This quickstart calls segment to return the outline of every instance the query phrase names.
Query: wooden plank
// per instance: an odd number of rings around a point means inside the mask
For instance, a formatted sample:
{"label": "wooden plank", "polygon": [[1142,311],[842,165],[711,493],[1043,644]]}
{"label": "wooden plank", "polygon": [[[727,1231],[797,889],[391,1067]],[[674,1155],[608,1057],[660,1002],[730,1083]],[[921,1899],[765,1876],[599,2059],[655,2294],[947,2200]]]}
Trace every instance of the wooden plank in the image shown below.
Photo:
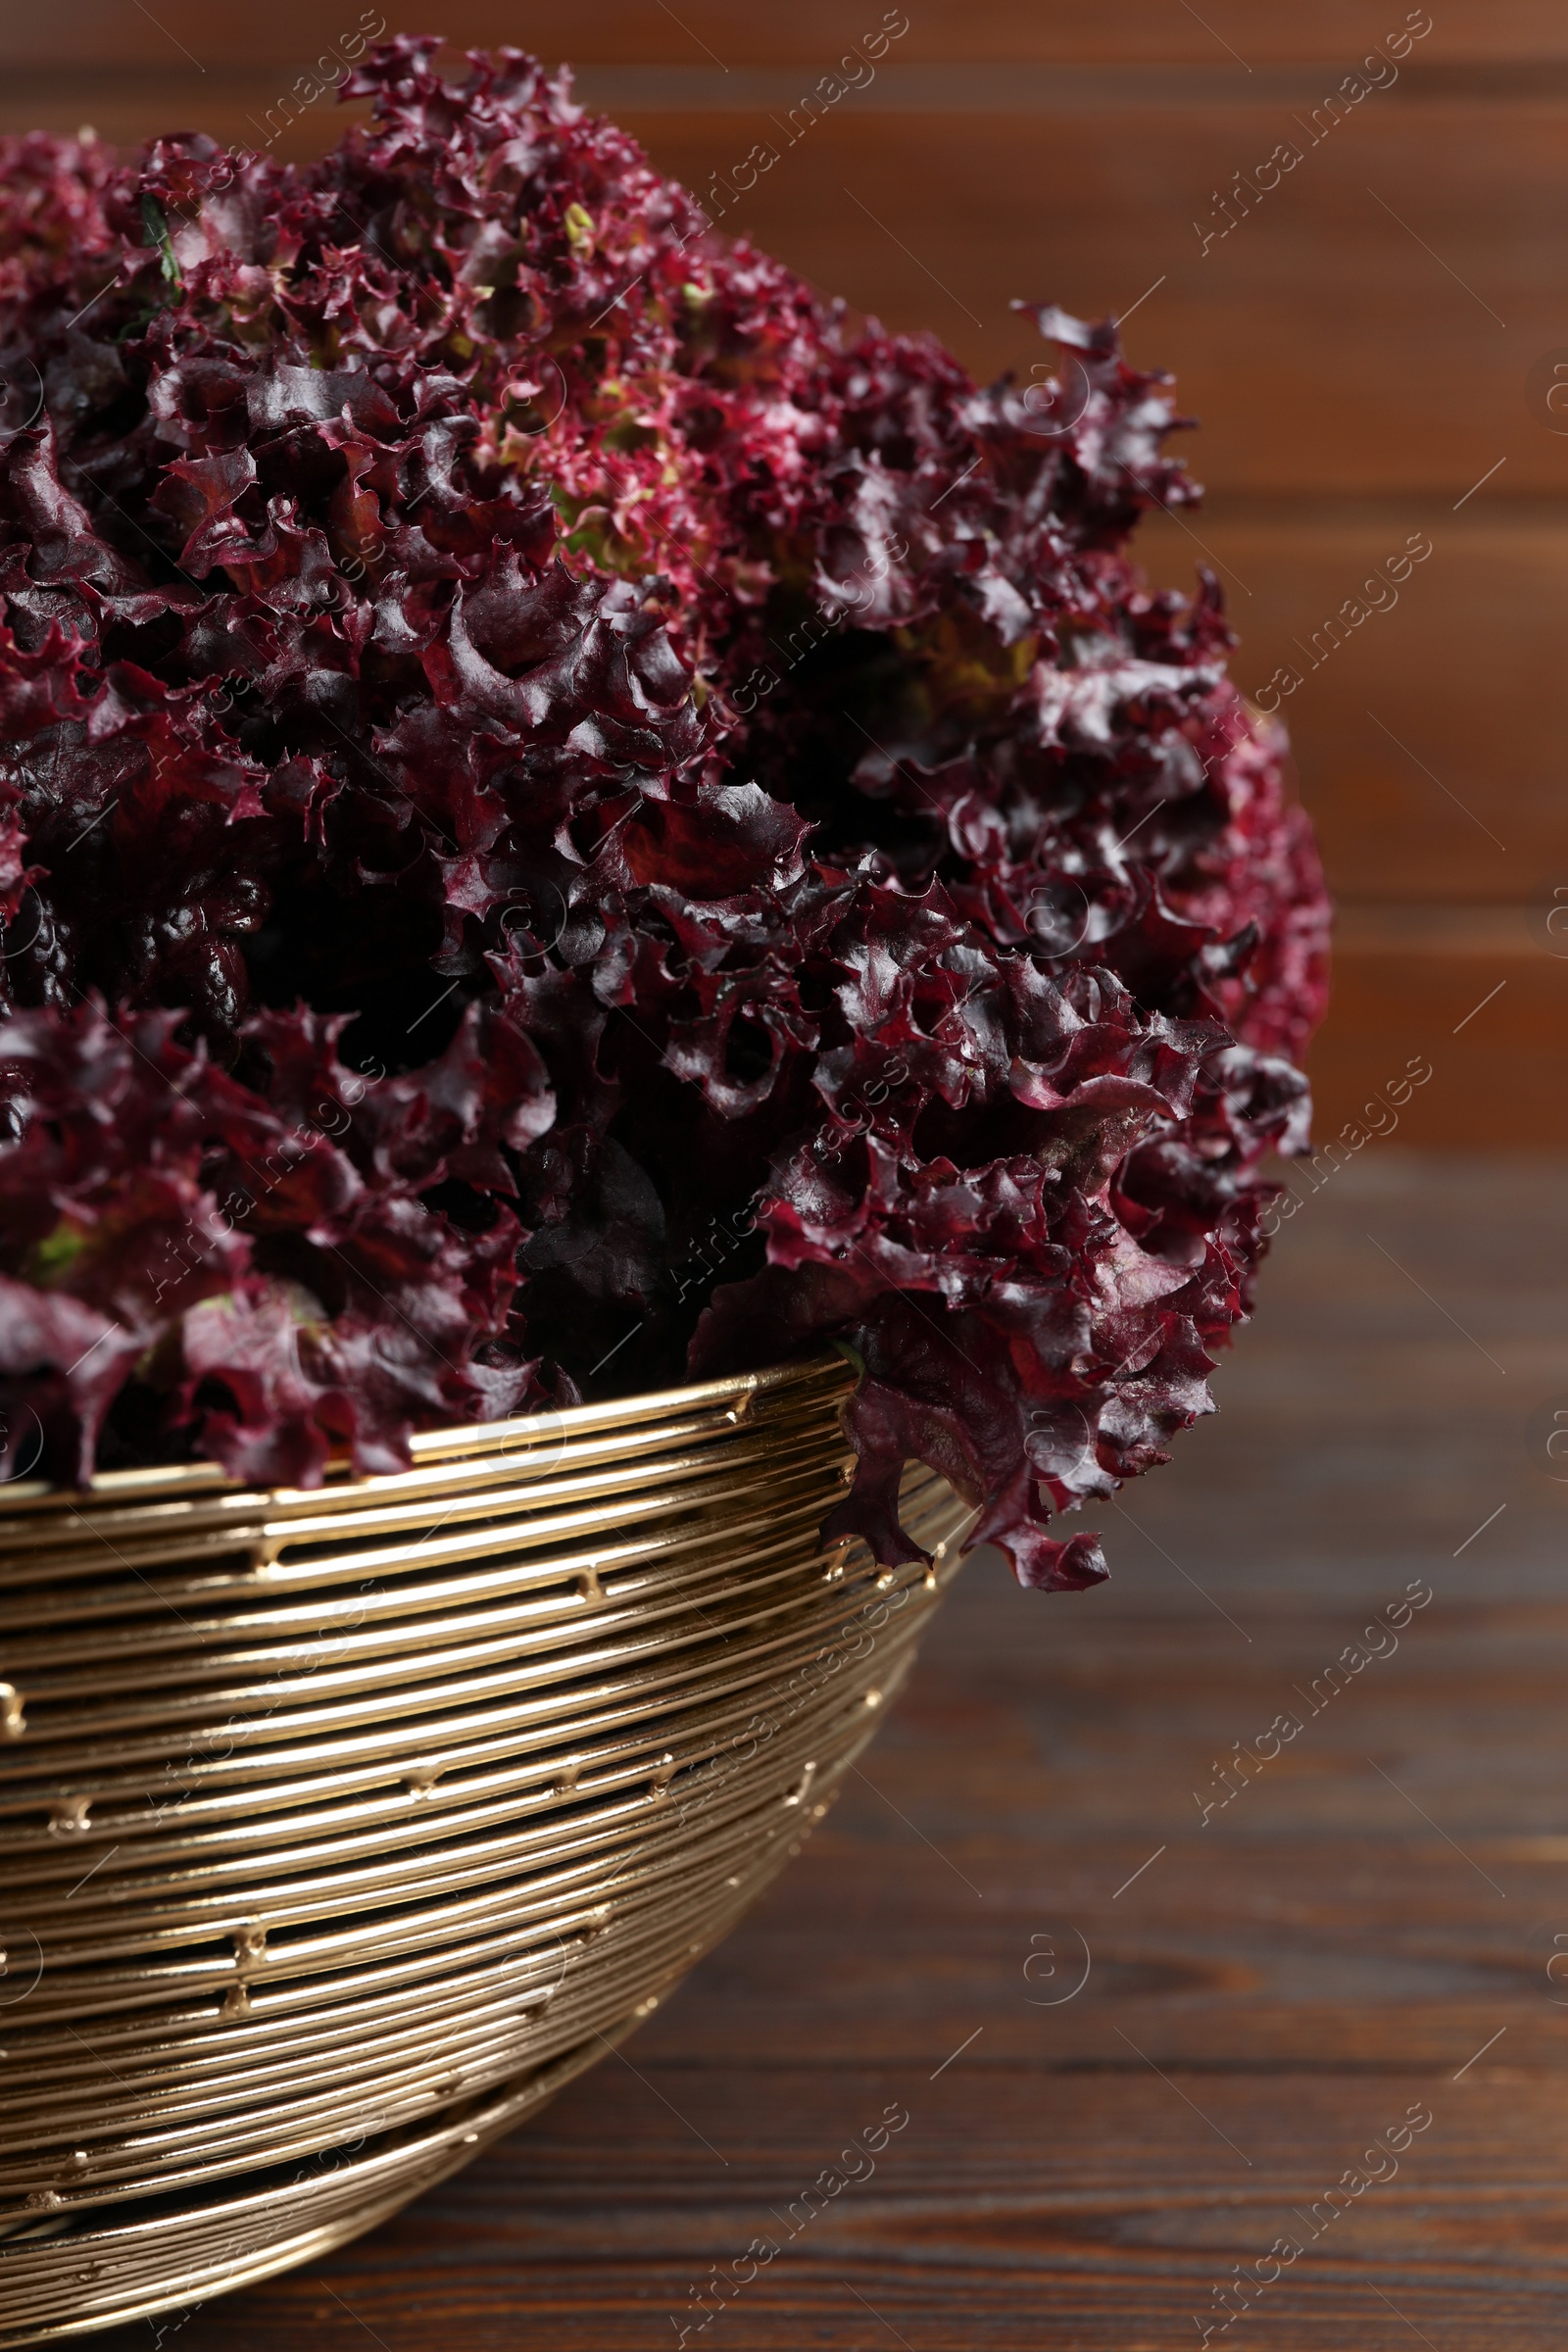
{"label": "wooden plank", "polygon": [[[1444,2352],[1556,2352],[1568,2276],[1568,2009],[1546,1969],[1568,1921],[1560,1695],[1568,1646],[1560,1562],[1568,1490],[1544,1475],[1525,1440],[1531,1404],[1564,1378],[1568,1162],[1422,1162],[1392,1143],[1341,1169],[1283,1234],[1264,1277],[1263,1310],[1216,1380],[1222,1411],[1184,1439],[1174,1465],[1102,1513],[1115,1581],[1098,1593],[1054,1602],[1015,1592],[994,1560],[970,1563],[901,1708],[833,1816],[760,1908],[636,2037],[516,2137],[358,2247],[182,2320],[177,2352],[332,2352],[367,2333],[399,2352],[450,2344],[630,2352],[666,2340],[754,2352],[847,2352],[901,2340],[912,2352],[1166,2352],[1225,2314],[1214,2290],[1247,2274],[1246,2340],[1273,2352],[1391,2352],[1421,2335]],[[1301,1729],[1205,1823],[1194,1798],[1285,1709]],[[1328,2193],[1411,2108],[1433,2119],[1359,2195]],[[756,2239],[779,2249],[730,2298],[700,2295]],[[886,2110],[908,2117],[868,2169],[846,2152]],[[1427,1595],[1391,1645],[1365,1635],[1412,1586]],[[1331,1687],[1324,1672],[1353,1642],[1386,1650]],[[858,2175],[809,2218],[806,2189],[831,2168]],[[1054,1999],[1080,1935],[1093,1963],[1080,1991]],[[1266,2285],[1257,2268],[1279,2238],[1302,2248]],[[141,2328],[104,2336],[105,2352],[146,2352]]]}
{"label": "wooden plank", "polygon": [[[569,66],[578,97],[595,108],[685,114],[735,114],[792,106],[831,74],[860,110],[957,117],[1100,113],[1314,108],[1346,83],[1347,59],[1294,60],[1246,68],[1226,60],[1148,62],[995,60],[980,54],[922,60],[890,19],[890,24],[860,35],[846,35],[796,61],[727,65],[714,54],[705,63],[692,43],[686,60],[587,55],[579,47],[538,47],[546,67]],[[270,83],[287,89],[299,74],[340,82],[370,38],[354,27],[290,34],[286,23],[271,43],[208,43],[209,61],[172,42],[162,24],[70,61],[25,48],[9,62],[11,102],[70,103],[73,93],[89,87],[144,106],[154,94],[184,92],[187,98]],[[1349,69],[1373,88],[1348,91],[1352,103],[1335,110],[1347,119],[1368,95],[1396,90],[1400,108],[1460,105],[1491,112],[1517,103],[1560,102],[1568,85],[1568,58],[1479,62],[1451,59],[1424,47],[1404,56],[1350,57]],[[442,71],[460,77],[473,50],[446,41],[437,52]]]}
{"label": "wooden plank", "polygon": [[1562,1082],[1564,1043],[1568,1038],[1568,966],[1557,954],[1542,908],[1363,907],[1352,903],[1341,908],[1334,960],[1334,991],[1329,1017],[1308,1055],[1320,1140],[1339,1133],[1347,1120],[1384,1127],[1388,1115],[1365,1111],[1414,1058],[1430,1061],[1433,1071],[1399,1114],[1402,1141],[1428,1147],[1472,1149],[1500,1140],[1525,1149],[1568,1144],[1568,1093]]}
{"label": "wooden plank", "polygon": [[[1562,745],[1568,733],[1568,529],[1560,509],[1481,496],[1453,514],[1449,500],[1334,507],[1303,501],[1255,506],[1218,498],[1180,522],[1152,514],[1141,528],[1137,552],[1153,581],[1191,592],[1198,564],[1218,569],[1241,644],[1230,664],[1239,685],[1288,725],[1301,785],[1337,894],[1358,900],[1494,903],[1548,908],[1557,883],[1568,885],[1568,797],[1562,786]],[[1385,566],[1411,544],[1431,549],[1400,580]],[[1201,477],[1213,434],[1194,437],[1188,461]]]}
{"label": "wooden plank", "polygon": [[[852,40],[790,63],[739,64],[598,58],[578,48],[540,46],[546,66],[569,65],[581,103],[612,114],[785,115],[814,91],[833,105],[853,96],[854,111],[958,119],[1025,115],[1039,122],[1058,116],[1280,112],[1280,130],[1289,137],[1292,112],[1328,129],[1327,100],[1346,89],[1345,59],[1241,67],[1227,62],[1052,62],[968,56],[923,61],[905,43],[882,52],[882,31],[868,37],[874,57]],[[289,34],[230,55],[232,44],[207,42],[211,63],[171,40],[161,24],[69,62],[25,49],[7,63],[7,119],[18,124],[106,109],[129,138],[243,101],[259,110],[289,93],[319,83],[334,92],[367,44],[355,28]],[[1561,103],[1568,94],[1568,58],[1470,63],[1422,50],[1400,61],[1375,54],[1350,65],[1373,89],[1349,88],[1354,103],[1396,89],[1400,110],[1457,106],[1492,114],[1519,104]],[[442,70],[461,76],[467,52],[450,42],[439,53]],[[295,142],[298,153],[314,152],[319,131]],[[1348,121],[1353,109],[1343,102],[1330,112]]]}
{"label": "wooden plank", "polygon": [[[1308,11],[1282,0],[1214,0],[1198,17],[1157,0],[1119,0],[1115,10],[1085,8],[1079,0],[993,0],[981,10],[957,0],[922,0],[902,39],[903,55],[922,60],[1214,64],[1241,73],[1266,64],[1309,61],[1345,67],[1405,24],[1406,0],[1316,0]],[[845,45],[859,40],[884,20],[883,0],[808,0],[786,12],[758,10],[745,0],[693,0],[676,14],[650,0],[606,0],[590,11],[542,0],[502,8],[493,0],[449,0],[438,26],[454,45],[509,43],[584,61],[723,62],[732,67],[783,63],[825,67]],[[42,12],[11,11],[0,32],[0,61],[76,65],[86,58],[176,65],[185,50],[212,67],[238,61],[306,66],[321,45],[360,24],[358,3],[325,11],[309,0],[282,0],[267,11],[214,11],[199,0],[170,0],[145,22],[114,0],[83,0],[65,22]],[[1428,52],[1455,61],[1568,60],[1568,27],[1553,0],[1450,0],[1433,14]],[[433,23],[428,10],[382,1],[374,10],[395,30],[425,30]]]}

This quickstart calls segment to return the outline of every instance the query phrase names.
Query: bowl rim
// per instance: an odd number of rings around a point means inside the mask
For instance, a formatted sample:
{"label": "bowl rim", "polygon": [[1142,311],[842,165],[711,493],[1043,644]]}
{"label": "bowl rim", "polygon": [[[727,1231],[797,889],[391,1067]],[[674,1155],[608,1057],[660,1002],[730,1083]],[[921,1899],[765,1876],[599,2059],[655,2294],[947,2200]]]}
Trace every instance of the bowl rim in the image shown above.
{"label": "bowl rim", "polygon": [[230,1477],[220,1464],[209,1460],[99,1472],[84,1486],[71,1487],[37,1479],[0,1485],[0,1524],[80,1504],[124,1504],[251,1495],[292,1504],[347,1489],[365,1496],[395,1488],[418,1470],[569,1443],[604,1432],[708,1412],[737,1425],[748,1416],[757,1400],[837,1373],[847,1391],[856,1376],[847,1355],[835,1349],[757,1370],[564,1407],[549,1406],[528,1414],[492,1421],[449,1425],[410,1435],[407,1469],[355,1476],[346,1448],[330,1456],[316,1488],[270,1487]]}

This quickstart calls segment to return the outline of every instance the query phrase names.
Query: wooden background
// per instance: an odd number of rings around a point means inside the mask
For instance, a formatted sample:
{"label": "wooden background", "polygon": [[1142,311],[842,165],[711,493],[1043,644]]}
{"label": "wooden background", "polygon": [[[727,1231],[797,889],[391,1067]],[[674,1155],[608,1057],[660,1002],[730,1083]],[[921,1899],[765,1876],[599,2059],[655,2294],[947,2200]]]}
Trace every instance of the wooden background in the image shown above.
{"label": "wooden background", "polygon": [[[1337,1004],[1313,1061],[1326,1133],[1417,1053],[1437,1071],[1406,1116],[1411,1139],[1446,1145],[1568,1141],[1568,1098],[1557,1063],[1568,979],[1545,921],[1568,878],[1563,742],[1568,712],[1568,419],[1544,406],[1555,357],[1568,361],[1568,14],[1556,0],[1433,0],[1432,28],[1333,128],[1307,140],[1348,73],[1422,10],[1384,0],[907,0],[908,30],[892,42],[869,86],[843,98],[724,219],[898,328],[931,328],[980,375],[1028,367],[1041,349],[1007,299],[1050,296],[1083,315],[1127,314],[1131,356],[1175,370],[1184,407],[1203,424],[1188,446],[1210,502],[1189,528],[1155,517],[1144,553],[1156,575],[1189,586],[1201,544],[1223,572],[1242,638],[1237,678],[1252,691],[1414,530],[1434,544],[1394,609],[1374,615],[1283,705],[1341,906]],[[0,128],[93,126],[116,143],[180,125],[262,146],[302,75],[360,23],[441,30],[460,45],[508,41],[578,63],[581,93],[638,133],[658,163],[698,187],[738,161],[884,13],[874,0],[809,0],[779,10],[747,0],[449,1],[443,8],[277,0],[264,10],[208,0],[82,0],[59,12],[11,3],[0,19]],[[1205,252],[1196,224],[1224,225],[1215,198],[1287,138],[1305,150],[1299,165]],[[327,95],[276,138],[276,152],[304,155],[331,142],[340,111]]]}
{"label": "wooden background", "polygon": [[[1568,1191],[1558,1157],[1534,1167],[1373,1145],[1301,1210],[1265,1270],[1264,1311],[1216,1379],[1222,1409],[1179,1444],[1175,1462],[1099,1513],[1114,1581],[1091,1595],[1023,1594],[990,1553],[968,1563],[887,1727],[815,1837],[755,1912],[633,2038],[513,2138],[380,2230],[319,2264],[198,2310],[93,2339],[110,2352],[1192,2352],[1222,2285],[1292,2230],[1306,2249],[1211,2352],[1562,2352],[1568,2278],[1568,1889],[1562,1721],[1568,1620],[1561,1566],[1568,1497],[1538,1443],[1568,1398]],[[1412,2104],[1433,2118],[1391,2174],[1310,2240],[1306,2216]],[[890,2106],[910,2118],[865,2176],[801,2228],[803,2193]],[[693,2294],[763,2233],[782,2251],[705,2329]],[[1234,1762],[1288,1709],[1302,1728],[1262,1770]],[[1431,1596],[1396,1637],[1362,1633],[1412,1586]],[[1326,1669],[1352,1644],[1381,1651],[1329,1699]],[[1243,1793],[1202,1819],[1227,1762]]]}
{"label": "wooden background", "polygon": [[[1226,2337],[1270,2352],[1557,2352],[1568,2286],[1568,2006],[1560,1696],[1568,1625],[1559,1586],[1565,1495],[1531,1446],[1567,1396],[1561,1166],[1401,1158],[1401,1147],[1568,1143],[1567,973],[1545,922],[1567,873],[1568,443],[1543,393],[1568,344],[1568,13],[1558,0],[1432,0],[1433,31],[1231,234],[1202,253],[1194,225],[1403,20],[1405,0],[906,0],[909,24],[876,73],[787,153],[733,218],[818,281],[900,327],[934,329],[982,376],[1037,357],[1009,296],[1125,314],[1133,358],[1176,370],[1209,505],[1191,526],[1229,580],[1243,686],[1255,690],[1412,530],[1433,556],[1284,706],[1342,907],[1336,1006],[1314,1060],[1327,1132],[1417,1053],[1435,1065],[1400,1128],[1304,1201],[1265,1277],[1264,1314],[1175,1465],[1102,1516],[1116,1583],[1079,1600],[1018,1595],[986,1560],[967,1571],[912,1690],[851,1793],[771,1898],[635,2040],[471,2173],[332,2261],[221,2304],[101,2339],[105,2352],[628,2352],[674,2342],[699,2287],[892,2100],[912,2118],[879,2166],[694,2343],[720,2352],[1151,2352],[1197,2341],[1216,2284],[1254,2260],[1413,2101],[1435,2115],[1396,2180],[1370,2191]],[[602,0],[598,7],[466,0],[414,13],[385,0],[390,24],[575,58],[582,87],[693,184],[733,164],[882,16],[881,0]],[[11,3],[0,20],[0,128],[90,123],[117,142],[177,124],[260,145],[269,110],[358,19],[357,4],[85,0],[59,12]],[[1237,1804],[1202,1827],[1193,1794],[1412,1579],[1435,1591],[1394,1658],[1368,1669]],[[1199,546],[1157,519],[1145,552],[1159,577],[1188,584]],[[1036,2007],[1080,1935],[1094,1955],[1082,1995]],[[323,100],[278,145],[304,155],[335,135]]]}

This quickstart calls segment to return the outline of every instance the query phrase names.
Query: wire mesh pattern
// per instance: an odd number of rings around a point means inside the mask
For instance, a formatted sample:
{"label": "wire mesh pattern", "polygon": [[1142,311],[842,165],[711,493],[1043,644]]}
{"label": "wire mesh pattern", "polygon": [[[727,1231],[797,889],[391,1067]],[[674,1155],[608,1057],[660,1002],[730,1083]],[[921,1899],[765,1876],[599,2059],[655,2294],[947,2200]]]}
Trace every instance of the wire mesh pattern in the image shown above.
{"label": "wire mesh pattern", "polygon": [[103,1476],[81,1494],[16,1485],[0,1494],[0,2346],[53,2341],[209,2296],[308,2259],[372,2226],[522,2120],[639,2024],[800,1847],[897,1690],[956,1556],[968,1511],[930,1472],[908,1474],[904,1516],[936,1564],[881,1571],[858,1543],[822,1551],[815,1532],[850,1472],[838,1412],[849,1375],[838,1360],[416,1439],[410,1471],[300,1492],[238,1489],[212,1466]]}

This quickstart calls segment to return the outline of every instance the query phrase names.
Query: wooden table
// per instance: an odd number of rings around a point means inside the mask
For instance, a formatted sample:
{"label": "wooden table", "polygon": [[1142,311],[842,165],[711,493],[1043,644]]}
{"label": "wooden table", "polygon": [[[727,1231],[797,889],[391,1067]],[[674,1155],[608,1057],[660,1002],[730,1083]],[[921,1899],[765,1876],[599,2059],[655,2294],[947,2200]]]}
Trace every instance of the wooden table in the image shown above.
{"label": "wooden table", "polygon": [[[767,1901],[643,2032],[506,2147],[320,2268],[102,2342],[114,2352],[352,2352],[371,2341],[393,2352],[656,2352],[680,2340],[715,2352],[806,2347],[1158,2352],[1202,2340],[1303,2352],[1497,2352],[1561,2346],[1568,2324],[1568,1835],[1561,1697],[1568,1676],[1562,1512],[1541,1439],[1568,1389],[1563,1164],[1421,1162],[1374,1147],[1307,1202],[1276,1250],[1260,1320],[1219,1378],[1224,1410],[1180,1446],[1178,1461],[1102,1515],[1115,1585],[1083,1598],[1021,1595],[990,1557],[974,1561],[869,1767]],[[703,2328],[700,2290],[757,2239],[779,2248]],[[1240,2266],[1252,2284],[1231,2328],[1217,2295]],[[888,2113],[908,2117],[875,2156],[851,2150]]]}

